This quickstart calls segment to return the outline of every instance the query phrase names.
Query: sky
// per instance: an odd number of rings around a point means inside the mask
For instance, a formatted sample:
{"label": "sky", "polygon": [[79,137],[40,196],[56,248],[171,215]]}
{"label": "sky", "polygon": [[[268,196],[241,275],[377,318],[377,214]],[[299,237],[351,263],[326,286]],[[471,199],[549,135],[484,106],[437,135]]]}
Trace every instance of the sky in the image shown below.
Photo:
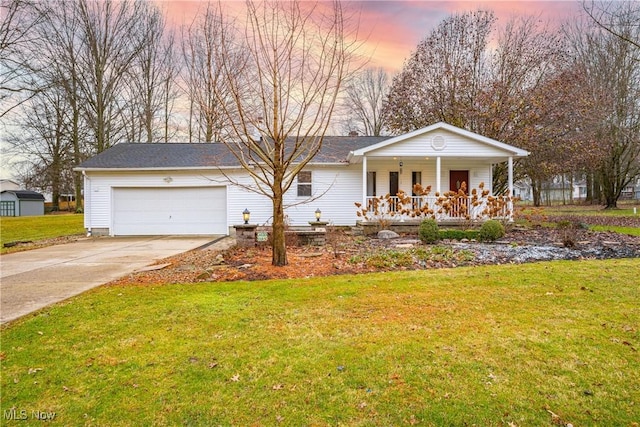
{"label": "sky", "polygon": [[[412,52],[420,41],[445,18],[453,13],[478,10],[492,10],[498,19],[497,26],[501,25],[514,16],[533,16],[552,25],[558,25],[568,20],[574,19],[580,14],[581,4],[580,0],[559,1],[555,0],[503,1],[425,1],[387,0],[385,1],[343,1],[342,5],[354,11],[359,20],[359,33],[364,41],[362,53],[370,58],[370,66],[384,68],[392,74],[400,71],[405,60],[409,58]],[[189,24],[206,3],[202,1],[157,0],[157,4],[164,10],[170,24],[178,28],[182,23]],[[241,7],[242,1],[223,1],[223,5],[231,10]]]}
{"label": "sky", "polygon": [[[453,13],[478,10],[492,10],[498,19],[497,26],[503,24],[513,16],[534,16],[554,26],[578,17],[581,9],[581,0],[548,0],[508,1],[504,0],[492,1],[478,0],[474,1],[388,0],[349,1],[343,0],[342,5],[354,13],[358,20],[359,38],[363,43],[359,53],[369,58],[368,67],[383,67],[392,75],[400,71],[405,60],[409,58],[419,42],[445,18]],[[188,25],[206,6],[205,0],[148,0],[154,2],[164,11],[169,25],[176,29],[184,24]],[[222,0],[223,7],[232,12],[242,10],[244,0]],[[14,172],[7,167],[8,158],[0,158],[2,178],[9,178]]]}

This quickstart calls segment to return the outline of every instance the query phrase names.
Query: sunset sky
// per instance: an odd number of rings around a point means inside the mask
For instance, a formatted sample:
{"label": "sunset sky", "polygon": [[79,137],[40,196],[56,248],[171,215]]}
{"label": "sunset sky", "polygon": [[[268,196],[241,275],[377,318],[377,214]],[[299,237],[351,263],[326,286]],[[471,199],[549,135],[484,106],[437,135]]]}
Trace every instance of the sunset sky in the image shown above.
{"label": "sunset sky", "polygon": [[[499,26],[513,16],[532,15],[555,26],[580,15],[581,4],[578,0],[572,1],[550,1],[534,0],[530,1],[353,1],[343,2],[343,5],[359,14],[359,32],[366,42],[362,49],[364,54],[371,56],[370,66],[383,67],[393,73],[400,70],[405,59],[409,57],[419,41],[423,38],[444,18],[452,13],[482,9],[495,11]],[[161,0],[157,2],[166,13],[169,21],[174,26],[191,22],[201,8],[206,7],[206,3],[197,1]],[[231,1],[222,3],[233,10],[241,6],[241,2]]]}

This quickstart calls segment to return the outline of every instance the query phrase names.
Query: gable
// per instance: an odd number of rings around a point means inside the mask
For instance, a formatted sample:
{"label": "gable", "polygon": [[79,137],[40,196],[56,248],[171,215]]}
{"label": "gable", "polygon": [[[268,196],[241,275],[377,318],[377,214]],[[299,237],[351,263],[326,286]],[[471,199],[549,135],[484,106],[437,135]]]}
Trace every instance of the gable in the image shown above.
{"label": "gable", "polygon": [[436,124],[413,132],[388,139],[379,143],[353,152],[353,156],[382,157],[455,157],[491,158],[520,157],[528,155],[526,151],[441,122]]}

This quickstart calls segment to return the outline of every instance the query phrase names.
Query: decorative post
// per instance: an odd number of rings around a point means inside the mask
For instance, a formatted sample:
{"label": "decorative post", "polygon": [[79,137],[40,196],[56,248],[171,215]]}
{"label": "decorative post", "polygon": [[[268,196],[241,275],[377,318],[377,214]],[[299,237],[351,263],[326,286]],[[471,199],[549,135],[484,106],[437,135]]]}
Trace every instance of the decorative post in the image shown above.
{"label": "decorative post", "polygon": [[250,216],[250,211],[246,208],[242,213],[244,224],[233,225],[236,233],[236,242],[238,246],[243,247],[252,247],[256,246],[256,232],[257,224],[249,224]]}
{"label": "decorative post", "polygon": [[321,211],[318,207],[315,212],[315,221],[310,221],[309,223],[315,231],[325,231],[324,227],[329,223],[325,221],[321,221]]}
{"label": "decorative post", "polygon": [[437,155],[436,160],[436,192],[440,194],[441,194],[441,157]]}
{"label": "decorative post", "polygon": [[367,203],[367,159],[366,155],[364,155],[362,161],[362,170],[363,168],[362,177],[362,206],[366,208],[368,206]]}
{"label": "decorative post", "polygon": [[509,222],[513,222],[514,215],[513,214],[514,205],[513,204],[513,158],[511,155],[508,159],[508,189],[509,193],[508,195],[509,199],[508,203],[509,215]]}

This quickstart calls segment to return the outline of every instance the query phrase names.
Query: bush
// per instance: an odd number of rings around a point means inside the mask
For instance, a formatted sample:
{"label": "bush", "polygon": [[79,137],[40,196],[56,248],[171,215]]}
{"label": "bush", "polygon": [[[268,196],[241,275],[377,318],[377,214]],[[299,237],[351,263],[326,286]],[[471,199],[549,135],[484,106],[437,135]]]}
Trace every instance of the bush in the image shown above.
{"label": "bush", "polygon": [[422,242],[429,244],[437,242],[440,238],[439,232],[438,225],[435,219],[426,219],[421,222],[419,229],[419,237]]}
{"label": "bush", "polygon": [[505,232],[504,226],[499,221],[495,220],[489,220],[484,222],[479,231],[479,235],[478,236],[481,241],[494,241],[504,236]]}
{"label": "bush", "polygon": [[561,240],[564,246],[564,247],[571,248],[575,247],[578,240],[579,235],[579,231],[582,227],[582,224],[578,221],[560,220],[556,225],[556,227],[559,231]]}
{"label": "bush", "polygon": [[366,258],[365,262],[367,266],[382,269],[390,269],[400,267],[409,267],[415,263],[411,254],[411,253],[404,251],[388,250],[377,252],[372,254]]}
{"label": "bush", "polygon": [[464,230],[450,229],[448,230],[442,230],[439,234],[441,239],[458,240],[468,239],[469,240],[478,239],[478,231],[474,230]]}

